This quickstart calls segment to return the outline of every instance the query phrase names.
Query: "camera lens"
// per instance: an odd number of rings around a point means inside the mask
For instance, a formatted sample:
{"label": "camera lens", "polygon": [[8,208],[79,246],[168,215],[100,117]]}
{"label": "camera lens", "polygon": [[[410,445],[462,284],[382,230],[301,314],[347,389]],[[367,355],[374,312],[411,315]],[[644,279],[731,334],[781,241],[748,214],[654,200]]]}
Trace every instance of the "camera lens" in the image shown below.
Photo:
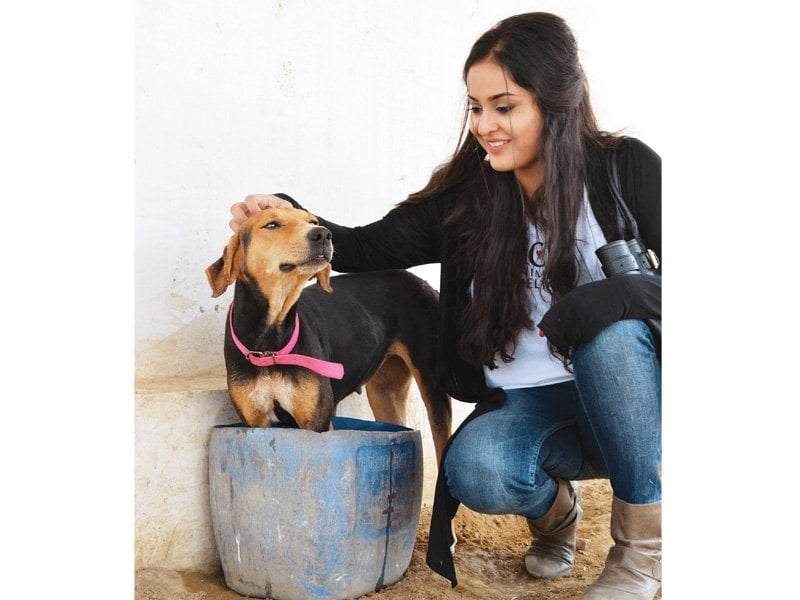
{"label": "camera lens", "polygon": [[623,240],[618,240],[609,243],[596,250],[596,254],[600,260],[603,271],[607,277],[632,272],[634,273],[639,272],[639,266],[637,260],[631,252],[630,248],[627,242]]}

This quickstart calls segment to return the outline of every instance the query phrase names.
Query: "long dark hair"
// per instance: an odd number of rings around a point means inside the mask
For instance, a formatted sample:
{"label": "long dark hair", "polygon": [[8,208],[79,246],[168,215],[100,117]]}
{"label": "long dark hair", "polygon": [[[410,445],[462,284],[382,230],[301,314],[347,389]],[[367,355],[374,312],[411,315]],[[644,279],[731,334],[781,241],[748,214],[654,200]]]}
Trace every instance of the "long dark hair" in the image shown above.
{"label": "long dark hair", "polygon": [[426,187],[408,198],[412,203],[450,192],[460,198],[444,226],[459,238],[461,255],[472,281],[471,300],[462,316],[459,355],[470,363],[496,367],[495,354],[510,362],[520,330],[533,328],[529,293],[525,277],[528,247],[527,220],[532,220],[545,241],[545,260],[542,282],[555,303],[576,286],[575,231],[583,200],[583,189],[592,147],[603,148],[615,142],[613,136],[599,130],[589,99],[588,85],[578,57],[577,42],[565,21],[556,15],[539,12],[516,15],[501,21],[476,41],[463,67],[464,82],[472,65],[489,58],[502,67],[516,84],[531,92],[543,116],[540,156],[544,163],[543,182],[530,198],[525,196],[513,172],[496,172],[483,162],[484,152],[464,122],[459,146],[452,158],[434,172]]}

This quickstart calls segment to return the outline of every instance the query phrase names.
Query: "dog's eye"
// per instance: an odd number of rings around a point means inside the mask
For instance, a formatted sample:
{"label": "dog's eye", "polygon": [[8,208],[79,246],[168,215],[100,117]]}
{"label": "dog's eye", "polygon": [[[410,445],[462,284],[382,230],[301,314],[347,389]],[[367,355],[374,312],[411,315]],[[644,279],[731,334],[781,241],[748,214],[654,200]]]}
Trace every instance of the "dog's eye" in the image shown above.
{"label": "dog's eye", "polygon": [[281,225],[276,221],[270,221],[263,226],[263,228],[268,229],[274,229],[279,227]]}
{"label": "dog's eye", "polygon": [[315,225],[315,226],[319,225],[319,222],[315,220],[311,220],[310,222],[309,220],[309,224]]}

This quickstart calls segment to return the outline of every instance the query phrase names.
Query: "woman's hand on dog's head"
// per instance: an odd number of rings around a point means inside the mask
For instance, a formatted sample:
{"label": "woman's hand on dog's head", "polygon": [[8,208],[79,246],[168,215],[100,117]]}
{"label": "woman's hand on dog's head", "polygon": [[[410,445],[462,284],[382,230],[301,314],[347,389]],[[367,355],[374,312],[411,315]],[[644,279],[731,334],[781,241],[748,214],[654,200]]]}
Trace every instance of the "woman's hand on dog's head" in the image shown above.
{"label": "woman's hand on dog's head", "polygon": [[256,194],[247,195],[243,202],[236,203],[231,206],[230,211],[233,217],[229,222],[229,226],[233,232],[237,232],[242,223],[250,217],[264,209],[269,208],[291,208],[292,204],[286,200],[274,195]]}

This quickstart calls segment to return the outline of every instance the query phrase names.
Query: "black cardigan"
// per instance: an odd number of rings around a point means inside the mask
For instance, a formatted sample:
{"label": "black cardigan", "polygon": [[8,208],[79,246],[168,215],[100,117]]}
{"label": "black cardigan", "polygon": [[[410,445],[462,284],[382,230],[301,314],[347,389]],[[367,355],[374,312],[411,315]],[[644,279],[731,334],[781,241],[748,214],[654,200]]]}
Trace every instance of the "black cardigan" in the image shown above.
{"label": "black cardigan", "polygon": [[[477,416],[500,406],[506,397],[502,389],[486,387],[482,368],[463,361],[457,354],[460,316],[468,303],[470,283],[453,236],[444,235],[442,223],[459,199],[451,195],[421,201],[401,203],[378,221],[360,227],[344,227],[324,219],[319,220],[332,231],[335,251],[332,266],[336,272],[358,272],[409,267],[432,263],[441,263],[440,286],[440,326],[438,340],[437,376],[444,390],[454,399],[477,404],[462,426]],[[641,239],[661,257],[661,159],[653,150],[636,138],[622,138],[617,151],[620,181],[624,198],[637,222]],[[436,487],[427,559],[428,566],[457,585],[450,547],[453,541],[450,524],[460,503],[450,496],[440,467]],[[587,186],[590,205],[608,241],[619,239],[616,211],[608,187],[604,168],[587,173]],[[591,163],[604,165],[606,161],[602,158]],[[290,197],[278,194],[298,205]]]}

